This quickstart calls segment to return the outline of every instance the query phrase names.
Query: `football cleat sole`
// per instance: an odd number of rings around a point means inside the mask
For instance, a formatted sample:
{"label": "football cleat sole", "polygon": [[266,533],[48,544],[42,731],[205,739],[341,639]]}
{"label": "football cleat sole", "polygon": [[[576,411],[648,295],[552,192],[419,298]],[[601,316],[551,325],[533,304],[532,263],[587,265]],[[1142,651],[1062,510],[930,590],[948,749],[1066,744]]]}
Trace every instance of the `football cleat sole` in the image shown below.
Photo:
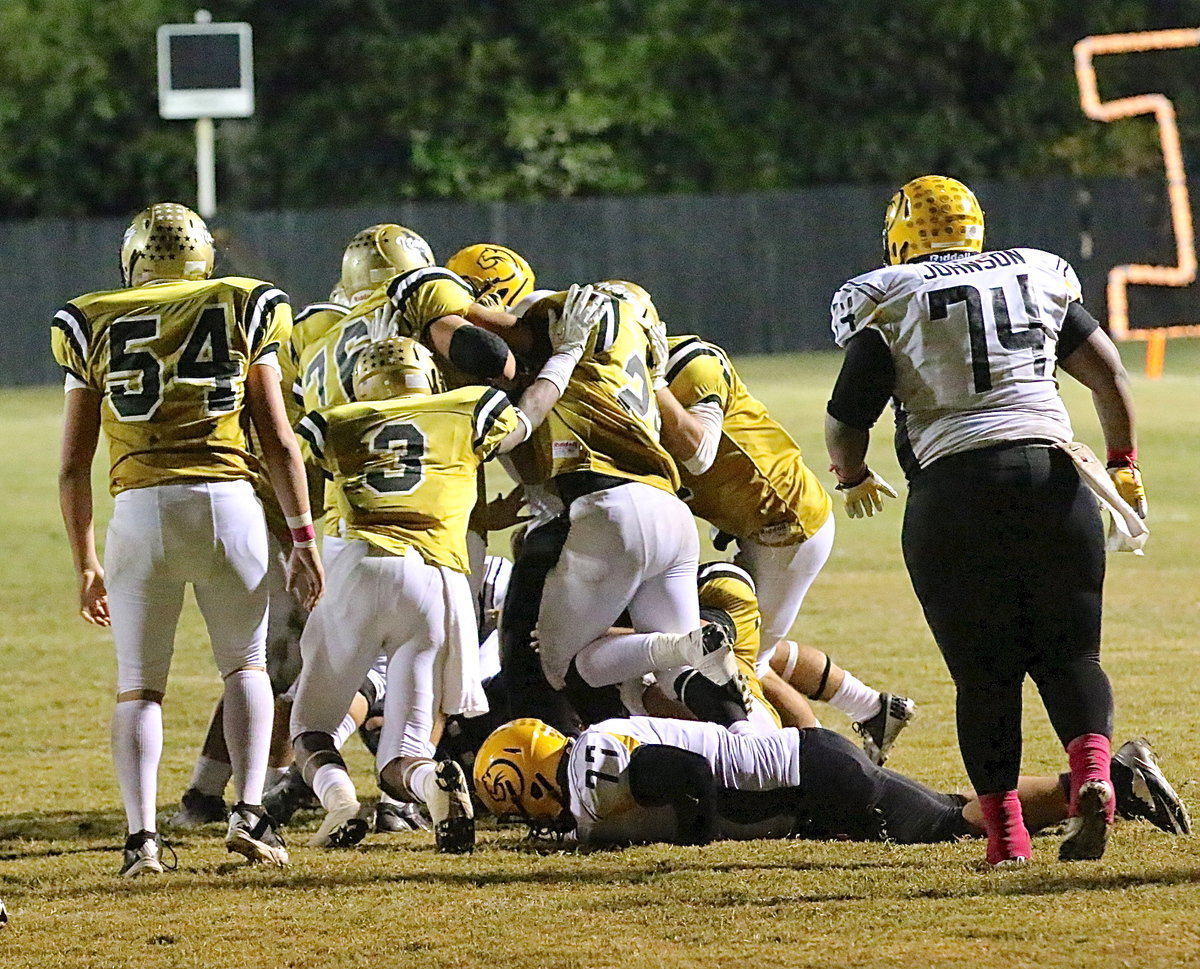
{"label": "football cleat sole", "polygon": [[1068,819],[1065,835],[1060,845],[1059,861],[1096,860],[1102,858],[1106,847],[1109,825],[1106,808],[1115,795],[1110,785],[1102,781],[1089,781],[1082,785],[1077,796],[1077,814]]}

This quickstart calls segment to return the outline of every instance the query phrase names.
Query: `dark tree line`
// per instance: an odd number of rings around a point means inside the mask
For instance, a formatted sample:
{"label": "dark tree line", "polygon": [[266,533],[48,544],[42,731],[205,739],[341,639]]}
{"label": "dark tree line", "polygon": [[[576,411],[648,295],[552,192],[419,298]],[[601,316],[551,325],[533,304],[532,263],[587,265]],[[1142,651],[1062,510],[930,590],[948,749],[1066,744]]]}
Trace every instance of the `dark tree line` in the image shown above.
{"label": "dark tree line", "polygon": [[[723,193],[841,182],[894,182],[937,169],[963,177],[1155,173],[1160,165],[1155,128],[1146,118],[1101,125],[1081,115],[1071,60],[1073,41],[1090,33],[1200,25],[1199,0],[618,0],[213,0],[207,5],[217,20],[248,20],[255,29],[256,117],[219,123],[218,168],[222,206],[249,209],[308,208],[416,198],[493,199],[641,193]],[[129,213],[155,197],[194,197],[193,144],[190,124],[162,121],[157,115],[154,34],[159,23],[191,21],[195,5],[166,0],[3,0],[0,17],[0,217]],[[1099,65],[1104,97],[1163,90],[1176,100],[1186,150],[1200,140],[1199,50],[1107,57]]]}

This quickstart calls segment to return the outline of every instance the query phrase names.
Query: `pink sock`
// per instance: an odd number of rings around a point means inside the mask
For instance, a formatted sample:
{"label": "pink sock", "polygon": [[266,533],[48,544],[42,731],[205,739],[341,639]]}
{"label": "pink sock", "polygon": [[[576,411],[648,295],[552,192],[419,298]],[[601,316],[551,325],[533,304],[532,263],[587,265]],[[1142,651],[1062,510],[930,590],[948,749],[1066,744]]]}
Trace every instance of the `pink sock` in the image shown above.
{"label": "pink sock", "polygon": [[986,860],[993,865],[1005,860],[1018,857],[1031,858],[1031,840],[1024,823],[1020,801],[1016,789],[1001,793],[981,795],[980,800],[988,841]]}
{"label": "pink sock", "polygon": [[[1096,733],[1079,735],[1066,745],[1070,768],[1070,803],[1069,814],[1074,817],[1077,813],[1077,800],[1080,787],[1090,781],[1101,781],[1111,786],[1110,768],[1111,754],[1111,743],[1109,737]],[[1110,798],[1107,807],[1108,821],[1112,823],[1115,810],[1115,798]]]}

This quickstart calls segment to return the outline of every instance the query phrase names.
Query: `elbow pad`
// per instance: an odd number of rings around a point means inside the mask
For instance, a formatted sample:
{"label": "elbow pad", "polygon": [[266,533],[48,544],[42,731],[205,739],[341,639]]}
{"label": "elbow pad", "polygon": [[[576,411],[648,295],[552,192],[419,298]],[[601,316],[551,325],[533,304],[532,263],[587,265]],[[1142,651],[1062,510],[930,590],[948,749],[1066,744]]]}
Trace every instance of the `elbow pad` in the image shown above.
{"label": "elbow pad", "polygon": [[502,376],[509,356],[508,346],[501,337],[472,323],[454,329],[449,346],[449,359],[459,369],[474,377],[489,379]]}
{"label": "elbow pad", "polygon": [[723,426],[723,411],[717,401],[702,401],[686,409],[699,422],[703,429],[703,436],[693,456],[682,463],[688,472],[694,475],[700,475],[709,469],[715,460]]}

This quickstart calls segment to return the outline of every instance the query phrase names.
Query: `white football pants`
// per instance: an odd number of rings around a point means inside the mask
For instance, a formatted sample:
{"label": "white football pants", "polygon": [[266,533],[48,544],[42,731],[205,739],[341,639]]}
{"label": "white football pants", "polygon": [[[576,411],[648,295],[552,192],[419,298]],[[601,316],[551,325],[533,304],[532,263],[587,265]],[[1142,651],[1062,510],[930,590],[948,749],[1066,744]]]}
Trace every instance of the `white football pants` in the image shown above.
{"label": "white football pants", "polygon": [[211,641],[213,654],[222,678],[247,665],[265,668],[268,597],[268,537],[263,510],[250,482],[242,480],[153,486],[121,492],[116,498],[105,545],[105,576],[117,658],[117,693],[139,690],[165,691],[186,584],[191,583]]}
{"label": "white football pants", "polygon": [[435,749],[430,736],[437,716],[442,709],[443,666],[447,657],[447,608],[455,609],[459,625],[474,636],[474,608],[466,575],[428,565],[413,547],[403,556],[382,554],[364,541],[348,540],[327,568],[326,594],[315,609],[301,640],[303,663],[292,714],[291,731],[293,738],[312,730],[334,735],[362,681],[381,653],[388,657],[383,729],[376,759],[380,769],[398,756],[431,757]]}
{"label": "white football pants", "polygon": [[[538,623],[540,659],[549,684],[562,690],[570,663],[586,646],[606,634],[627,607],[636,632],[689,632],[700,625],[696,584],[699,550],[698,536],[688,507],[673,495],[649,485],[635,482],[582,496],[570,504],[570,529],[559,560],[546,578]],[[637,675],[654,671],[642,668]]]}
{"label": "white football pants", "polygon": [[759,659],[756,665],[760,677],[769,670],[769,659],[778,640],[788,636],[810,587],[828,559],[832,549],[835,533],[834,515],[831,513],[826,523],[805,541],[797,545],[774,547],[762,545],[752,539],[738,538],[739,553],[734,558],[734,563],[746,570],[754,579],[762,622]]}

